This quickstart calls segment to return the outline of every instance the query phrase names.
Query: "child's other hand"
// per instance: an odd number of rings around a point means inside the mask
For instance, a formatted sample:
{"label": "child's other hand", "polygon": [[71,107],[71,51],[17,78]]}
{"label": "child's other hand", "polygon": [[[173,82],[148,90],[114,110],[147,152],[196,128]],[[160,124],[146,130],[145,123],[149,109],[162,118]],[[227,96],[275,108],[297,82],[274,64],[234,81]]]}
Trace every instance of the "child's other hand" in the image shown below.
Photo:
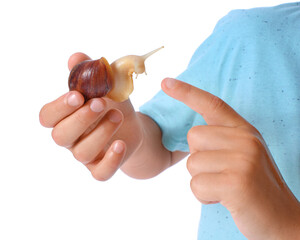
{"label": "child's other hand", "polygon": [[193,127],[188,134],[188,141],[190,149],[190,156],[187,162],[188,170],[192,176],[191,189],[198,200],[204,204],[220,203],[230,211],[235,222],[240,231],[249,239],[299,239],[300,223],[300,204],[288,188],[281,175],[260,133],[228,105],[220,99],[209,93],[177,80],[165,79],[162,83],[162,89],[170,96],[182,102],[203,116],[208,125]]}
{"label": "child's other hand", "polygon": [[[83,97],[79,92],[71,91],[44,106],[40,112],[40,121],[43,126],[53,128],[52,135],[53,139],[58,145],[66,147],[73,153],[74,157],[85,165],[96,179],[104,181],[108,179],[119,169],[123,162],[125,157],[134,151],[136,147],[133,140],[126,138],[128,131],[132,131],[131,125],[135,127],[135,135],[131,134],[132,138],[138,138],[140,133],[135,115],[135,112],[129,100],[123,103],[115,103],[109,99],[105,98],[97,98],[91,99],[85,103]],[[82,53],[76,53],[71,56],[68,63],[70,71],[78,62],[90,59],[88,56]],[[131,118],[130,124],[124,124],[124,118]],[[125,129],[120,129],[125,125]]]}

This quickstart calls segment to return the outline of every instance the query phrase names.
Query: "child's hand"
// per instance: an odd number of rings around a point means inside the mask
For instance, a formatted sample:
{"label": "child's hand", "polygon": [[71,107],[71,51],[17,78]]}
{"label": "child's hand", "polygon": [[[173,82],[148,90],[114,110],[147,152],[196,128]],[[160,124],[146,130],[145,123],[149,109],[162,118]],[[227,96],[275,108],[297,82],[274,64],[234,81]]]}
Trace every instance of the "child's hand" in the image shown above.
{"label": "child's hand", "polygon": [[165,79],[162,84],[163,90],[170,96],[184,103],[203,116],[208,125],[193,127],[188,134],[188,141],[191,153],[186,165],[192,176],[191,189],[199,201],[206,204],[220,203],[230,211],[235,222],[240,231],[249,239],[299,239],[300,233],[300,204],[293,195],[284,181],[260,133],[228,105],[220,99],[204,91],[182,82],[170,79]]}
{"label": "child's hand", "polygon": [[[106,180],[112,176],[120,167],[125,159],[137,148],[137,144],[141,135],[141,131],[133,108],[129,100],[118,104],[106,98],[98,98],[92,99],[84,103],[84,97],[78,92],[72,91],[45,105],[40,112],[40,121],[43,126],[53,128],[52,135],[55,142],[59,145],[68,148],[73,154],[76,159],[85,164],[95,178],[99,180]],[[82,61],[91,59],[83,53],[78,53],[71,56],[69,60],[69,69],[72,69],[74,65]],[[134,127],[135,134],[131,133]]]}

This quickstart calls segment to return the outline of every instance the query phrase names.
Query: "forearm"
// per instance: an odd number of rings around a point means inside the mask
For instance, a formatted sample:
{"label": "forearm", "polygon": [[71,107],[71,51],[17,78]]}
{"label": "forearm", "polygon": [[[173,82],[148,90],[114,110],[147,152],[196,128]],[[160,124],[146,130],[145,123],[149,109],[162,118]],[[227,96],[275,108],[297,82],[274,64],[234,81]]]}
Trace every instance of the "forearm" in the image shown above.
{"label": "forearm", "polygon": [[186,156],[186,153],[178,152],[171,152],[166,149],[162,144],[161,137],[161,131],[157,124],[149,117],[140,113],[135,113],[138,119],[138,123],[142,129],[142,135],[140,138],[139,147],[131,155],[123,165],[121,169],[128,175],[134,178],[143,179],[154,177]]}

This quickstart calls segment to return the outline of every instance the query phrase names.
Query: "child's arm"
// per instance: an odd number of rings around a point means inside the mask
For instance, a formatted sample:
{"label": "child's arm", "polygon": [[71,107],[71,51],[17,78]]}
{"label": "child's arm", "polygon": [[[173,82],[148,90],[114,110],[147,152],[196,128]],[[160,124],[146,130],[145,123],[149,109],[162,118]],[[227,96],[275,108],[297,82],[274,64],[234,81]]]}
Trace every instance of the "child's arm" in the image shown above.
{"label": "child's arm", "polygon": [[[94,177],[99,180],[106,180],[112,176],[121,166],[123,171],[132,177],[137,178],[149,178],[156,175],[176,162],[183,158],[187,154],[178,152],[172,153],[165,149],[161,143],[161,133],[159,127],[148,117],[140,113],[136,113],[130,101],[128,100],[122,103],[116,103],[107,98],[97,99],[92,99],[85,103],[83,97],[80,93],[74,91],[65,94],[54,101],[45,105],[41,110],[40,115],[40,121],[43,126],[53,128],[52,137],[56,143],[69,149],[77,160],[83,163],[91,172]],[[69,69],[72,69],[74,65],[82,61],[89,59],[89,57],[83,54],[78,53],[71,56],[69,60]]]}

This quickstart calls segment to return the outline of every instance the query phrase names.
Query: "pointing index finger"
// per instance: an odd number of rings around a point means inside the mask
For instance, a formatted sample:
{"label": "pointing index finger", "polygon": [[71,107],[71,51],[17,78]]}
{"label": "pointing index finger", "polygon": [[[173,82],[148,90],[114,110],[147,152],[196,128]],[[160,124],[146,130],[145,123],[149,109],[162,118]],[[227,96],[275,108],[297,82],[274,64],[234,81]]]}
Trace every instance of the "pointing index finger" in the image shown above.
{"label": "pointing index finger", "polygon": [[249,125],[249,123],[236,112],[227,104],[222,100],[216,96],[210,93],[178,80],[170,78],[165,78],[162,83],[162,90],[168,95],[182,102],[198,113],[201,114],[204,119],[208,125],[218,125],[222,126],[235,127]]}

